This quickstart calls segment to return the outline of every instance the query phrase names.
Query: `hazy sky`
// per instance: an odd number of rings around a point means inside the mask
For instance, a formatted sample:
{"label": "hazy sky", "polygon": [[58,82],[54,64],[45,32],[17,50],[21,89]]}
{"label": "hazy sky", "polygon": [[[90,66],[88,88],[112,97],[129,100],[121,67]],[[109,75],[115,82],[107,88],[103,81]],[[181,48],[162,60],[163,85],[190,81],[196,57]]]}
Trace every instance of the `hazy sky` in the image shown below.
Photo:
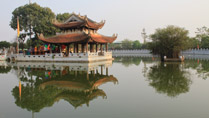
{"label": "hazy sky", "polygon": [[[43,7],[47,7],[51,8],[53,12],[58,13],[62,13],[66,12],[73,13],[71,12],[79,13],[82,15],[86,15],[90,18],[98,22],[102,20],[106,20],[106,23],[103,29],[99,30],[99,33],[110,36],[114,33],[118,33],[118,37],[117,41],[120,41],[126,38],[133,40],[139,40],[142,42],[141,32],[144,27],[146,30],[147,34],[153,34],[156,28],[163,28],[169,25],[174,25],[182,27],[190,31],[190,36],[195,36],[196,27],[197,28],[204,26],[209,27],[209,0],[30,0],[37,3]],[[10,28],[9,24],[12,16],[12,11],[16,8],[25,4],[28,4],[29,0],[1,0],[0,9],[1,19],[0,26],[1,41],[3,40],[12,41],[16,35],[16,31]]]}

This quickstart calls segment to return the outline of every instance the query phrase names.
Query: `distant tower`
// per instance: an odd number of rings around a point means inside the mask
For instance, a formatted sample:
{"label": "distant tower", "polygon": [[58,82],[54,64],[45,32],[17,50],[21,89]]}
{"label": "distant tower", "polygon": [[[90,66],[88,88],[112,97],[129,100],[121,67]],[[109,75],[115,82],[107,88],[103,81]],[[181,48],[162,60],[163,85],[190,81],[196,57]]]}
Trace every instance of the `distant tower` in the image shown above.
{"label": "distant tower", "polygon": [[31,0],[29,0],[29,4],[31,4]]}
{"label": "distant tower", "polygon": [[146,42],[146,40],[147,36],[145,30],[145,29],[144,27],[141,33],[141,35],[144,40],[144,45]]}

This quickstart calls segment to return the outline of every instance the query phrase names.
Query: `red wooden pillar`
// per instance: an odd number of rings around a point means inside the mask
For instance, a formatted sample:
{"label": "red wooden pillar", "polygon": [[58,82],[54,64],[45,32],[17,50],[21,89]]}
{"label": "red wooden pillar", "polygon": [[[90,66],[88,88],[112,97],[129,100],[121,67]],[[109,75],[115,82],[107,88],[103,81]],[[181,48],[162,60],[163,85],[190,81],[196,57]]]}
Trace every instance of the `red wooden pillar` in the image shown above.
{"label": "red wooden pillar", "polygon": [[106,52],[108,52],[108,44],[106,42]]}
{"label": "red wooden pillar", "polygon": [[93,43],[92,46],[92,52],[94,52],[95,48],[94,49],[95,45]]}
{"label": "red wooden pillar", "polygon": [[98,45],[96,43],[96,52],[98,52]]}
{"label": "red wooden pillar", "polygon": [[66,56],[69,56],[69,44],[67,44]]}
{"label": "red wooden pillar", "polygon": [[92,52],[92,44],[90,44],[90,52]]}
{"label": "red wooden pillar", "polygon": [[74,42],[74,47],[73,52],[76,53],[76,44]]}
{"label": "red wooden pillar", "polygon": [[76,53],[80,52],[79,51],[79,44],[76,44]]}
{"label": "red wooden pillar", "polygon": [[82,44],[82,53],[84,53],[85,44]]}
{"label": "red wooden pillar", "polygon": [[100,49],[102,53],[103,51],[103,46],[104,45],[100,44]]}
{"label": "red wooden pillar", "polygon": [[86,53],[88,53],[88,43],[86,43]]}
{"label": "red wooden pillar", "polygon": [[62,48],[60,44],[59,43],[59,48],[61,54],[62,52]]}

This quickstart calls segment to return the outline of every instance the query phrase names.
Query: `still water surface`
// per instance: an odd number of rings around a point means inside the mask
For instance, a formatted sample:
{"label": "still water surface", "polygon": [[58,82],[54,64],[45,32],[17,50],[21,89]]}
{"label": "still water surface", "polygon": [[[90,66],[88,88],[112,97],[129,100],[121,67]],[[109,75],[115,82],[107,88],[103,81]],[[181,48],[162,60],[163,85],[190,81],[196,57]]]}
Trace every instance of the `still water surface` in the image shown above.
{"label": "still water surface", "polygon": [[0,104],[0,118],[28,118],[32,117],[37,118],[97,118],[95,117],[102,118],[209,118],[209,61],[205,60],[187,60],[183,63],[161,63],[158,61],[151,58],[144,58],[118,57],[112,62],[102,62],[89,65],[81,64],[49,63],[12,63],[14,64],[0,62],[0,93],[1,97]]}

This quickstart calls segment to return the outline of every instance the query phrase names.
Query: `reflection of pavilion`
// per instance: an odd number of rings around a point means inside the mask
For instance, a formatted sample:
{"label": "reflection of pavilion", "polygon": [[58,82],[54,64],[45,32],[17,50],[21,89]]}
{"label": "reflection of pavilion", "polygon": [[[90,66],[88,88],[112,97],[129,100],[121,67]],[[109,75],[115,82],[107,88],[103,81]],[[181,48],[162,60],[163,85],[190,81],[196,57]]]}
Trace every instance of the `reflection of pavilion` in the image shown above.
{"label": "reflection of pavilion", "polygon": [[100,63],[102,62],[94,63],[90,65],[86,64],[88,65],[83,64],[83,66],[79,65],[66,63],[62,65],[62,63],[47,63],[39,64],[21,63],[14,64],[17,66],[18,76],[21,81],[22,85],[18,87],[17,85],[12,91],[16,100],[16,104],[21,107],[34,112],[39,112],[43,108],[48,106],[52,106],[55,102],[60,100],[64,100],[68,102],[76,108],[85,104],[88,106],[90,101],[100,96],[103,98],[106,98],[106,95],[104,91],[98,88],[99,86],[104,84],[108,82],[113,82],[114,84],[118,82],[114,76],[108,74],[108,67],[112,65],[112,61]]}

